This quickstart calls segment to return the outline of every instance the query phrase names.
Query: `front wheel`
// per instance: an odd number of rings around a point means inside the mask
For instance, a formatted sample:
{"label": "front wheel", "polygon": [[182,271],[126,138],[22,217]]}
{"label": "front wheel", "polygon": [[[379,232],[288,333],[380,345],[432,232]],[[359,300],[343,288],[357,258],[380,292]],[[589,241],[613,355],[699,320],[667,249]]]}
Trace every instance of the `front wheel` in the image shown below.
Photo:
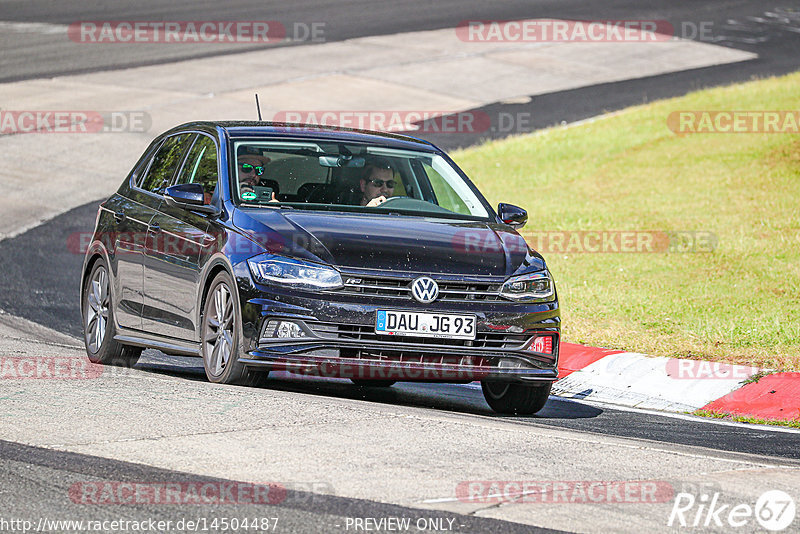
{"label": "front wheel", "polygon": [[248,370],[239,360],[241,333],[241,314],[234,283],[227,272],[221,272],[213,279],[204,303],[201,333],[201,353],[207,378],[210,382],[226,384],[255,385],[260,384],[266,377],[266,373]]}
{"label": "front wheel", "polygon": [[123,345],[113,339],[116,333],[114,322],[108,267],[103,259],[98,259],[94,264],[84,286],[82,308],[84,336],[84,341],[88,359],[93,363],[129,367],[133,367],[139,359],[142,349]]}
{"label": "front wheel", "polygon": [[552,387],[552,383],[532,385],[500,382],[482,381],[481,385],[484,396],[488,404],[494,411],[505,414],[529,415],[540,411],[546,404]]}

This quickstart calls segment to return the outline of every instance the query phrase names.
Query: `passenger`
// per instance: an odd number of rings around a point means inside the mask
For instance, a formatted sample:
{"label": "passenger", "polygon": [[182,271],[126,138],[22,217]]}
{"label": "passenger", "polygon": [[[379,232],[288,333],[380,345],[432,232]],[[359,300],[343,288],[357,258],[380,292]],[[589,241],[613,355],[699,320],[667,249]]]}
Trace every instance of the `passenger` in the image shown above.
{"label": "passenger", "polygon": [[270,159],[262,155],[259,151],[247,147],[239,150],[238,165],[238,177],[240,193],[249,192],[254,192],[254,186],[260,185],[259,184],[264,173],[266,164],[270,162]]}
{"label": "passenger", "polygon": [[[239,192],[240,197],[243,193],[250,192],[255,192],[255,186],[262,185],[263,182],[275,182],[272,180],[265,180],[263,177],[266,165],[272,160],[263,155],[260,150],[250,147],[241,147],[239,151],[237,170],[238,170]],[[273,188],[272,198],[269,202],[277,202],[275,189]]]}
{"label": "passenger", "polygon": [[368,207],[375,207],[381,204],[393,196],[395,184],[394,176],[394,172],[388,161],[379,158],[369,161],[364,168],[364,173],[360,181],[360,187],[362,194],[360,205]]}

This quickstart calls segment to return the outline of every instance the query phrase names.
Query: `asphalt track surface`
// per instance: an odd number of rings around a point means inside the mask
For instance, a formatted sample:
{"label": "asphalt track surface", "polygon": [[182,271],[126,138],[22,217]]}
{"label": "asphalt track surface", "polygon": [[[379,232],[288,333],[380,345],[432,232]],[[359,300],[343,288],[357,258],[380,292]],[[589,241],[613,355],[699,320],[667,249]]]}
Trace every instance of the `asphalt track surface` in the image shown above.
{"label": "asphalt track surface", "polygon": [[[216,518],[277,518],[277,532],[326,532],[347,530],[347,518],[378,517],[408,518],[412,525],[433,519],[453,525],[453,532],[557,533],[562,531],[534,527],[500,520],[436,511],[429,511],[364,500],[317,494],[299,490],[279,488],[275,498],[276,504],[216,504],[211,507],[190,503],[165,506],[161,504],[119,504],[99,506],[90,504],[75,504],[69,496],[71,489],[88,480],[94,483],[138,483],[157,480],[160,484],[217,485],[236,481],[192,475],[138,464],[31,446],[0,440],[0,475],[6,487],[15,489],[3,496],[3,506],[8,510],[14,510],[14,518],[30,520],[37,527],[41,519],[75,520],[108,521],[120,520],[137,521],[148,520],[170,522],[175,526],[182,520],[210,523]],[[192,531],[173,527],[169,531]],[[65,531],[65,528],[50,531]]]}
{"label": "asphalt track surface", "polygon": [[[0,20],[67,24],[82,20],[235,20],[326,21],[326,40],[331,41],[364,36],[451,27],[466,19],[512,19],[542,17],[585,19],[646,19],[669,20],[677,29],[683,22],[710,23],[716,44],[731,46],[760,54],[757,60],[600,85],[535,96],[527,104],[495,103],[480,108],[494,117],[501,112],[529,114],[531,131],[564,121],[571,122],[649,100],[677,95],[699,88],[796,71],[800,66],[800,2],[786,2],[783,8],[768,10],[761,2],[725,0],[675,2],[658,0],[645,6],[636,0],[595,3],[576,0],[554,1],[509,0],[501,3],[467,0],[376,2],[370,0],[273,2],[235,0],[225,3],[222,16],[218,1],[131,2],[126,0],[92,2],[32,0],[0,0]],[[0,271],[5,275],[0,281],[0,309],[76,336],[81,332],[77,304],[81,255],[74,252],[74,239],[79,233],[91,232],[96,212],[95,202],[73,210],[15,238],[0,242]],[[88,47],[86,53],[71,55],[64,51],[63,36],[46,38],[36,49],[14,47],[13,35],[0,27],[0,49],[4,50],[0,82],[16,79],[101,70],[198,57],[198,50],[158,44],[128,48],[104,47],[103,58],[95,58]],[[431,133],[423,136],[445,149],[478,142],[483,138],[503,136],[502,132],[487,132],[471,136],[463,131],[453,135]],[[788,22],[777,22],[773,15],[795,11]],[[36,71],[24,76],[13,65],[36,67]],[[240,47],[214,54],[242,52]]]}
{"label": "asphalt track surface", "polygon": [[[372,1],[260,2],[225,2],[223,17],[218,13],[220,2],[177,1],[165,6],[155,2],[86,2],[26,0],[0,2],[0,20],[65,24],[81,20],[278,20],[284,23],[326,21],[326,41],[373,35],[451,27],[466,19],[568,18],[581,19],[665,19],[677,24],[686,21],[712,21],[719,44],[759,53],[757,60],[536,96],[525,104],[494,103],[480,109],[494,116],[501,112],[531,114],[531,129],[578,120],[646,101],[683,94],[693,89],[742,81],[755,76],[779,75],[797,70],[800,60],[800,36],[792,23],[781,25],[762,16],[767,7],[759,2],[725,1],[695,2],[656,2],[620,1],[597,3],[578,1],[425,1],[385,2],[380,8]],[[78,283],[82,256],[71,246],[79,232],[91,232],[98,203],[91,203],[75,209],[21,235],[0,242],[0,308],[72,336],[79,336]],[[644,440],[786,459],[789,463],[800,458],[796,434],[712,423],[554,399],[534,418],[505,418],[523,425],[542,425]],[[19,517],[68,516],[76,510],[63,490],[76,480],[88,477],[112,480],[186,480],[186,475],[124,462],[0,442],[0,476],[14,492],[3,491],[3,505]],[[0,28],[0,48],[4,50],[0,82],[176,61],[196,57],[242,52],[248,48],[239,46],[207,52],[194,47],[149,46],[94,49],[88,46],[79,54],[70,54],[44,35],[32,46]],[[493,417],[478,390],[458,386],[400,384],[387,390],[355,388],[343,382],[278,378],[267,387],[313,395],[362,399],[366,402],[396,404]],[[299,493],[277,507],[282,523],[293,531],[333,530],[344,517],[379,516],[431,517],[432,513],[368,501]],[[177,518],[205,513],[195,508],[106,508],[90,510],[92,518],[143,517]],[[533,527],[441,512],[435,515],[455,518],[465,531],[530,532]],[[156,372],[175,374],[189,380],[203,380],[199,361],[162,358],[162,365],[139,364]],[[471,139],[432,134],[426,137],[446,149],[504,135],[500,132],[486,132]],[[228,510],[223,507],[213,510],[217,518]],[[230,508],[230,516],[248,510]]]}
{"label": "asphalt track surface", "polygon": [[[55,2],[47,0],[7,0],[0,3],[0,20],[8,22],[44,23],[66,25],[80,21],[117,20],[147,21],[252,20],[275,20],[290,28],[294,23],[305,24],[324,22],[324,41],[332,42],[359,37],[454,27],[464,20],[506,20],[530,18],[554,18],[584,20],[623,20],[627,19],[666,20],[679,29],[683,23],[712,23],[712,39],[722,39],[721,43],[756,51],[771,51],[766,62],[777,60],[781,34],[786,33],[778,23],[759,24],[746,18],[763,16],[773,6],[759,2],[736,0],[682,1],[659,0],[645,3],[635,0],[615,0],[600,2],[587,2],[583,0],[506,0],[502,2],[488,2],[480,0],[405,0],[401,1],[347,0],[317,0],[285,1],[238,0],[221,3],[215,0],[142,1],[112,0],[89,2],[70,0]],[[36,78],[170,62],[177,60],[234,53],[280,45],[254,45],[236,44],[208,46],[166,44],[128,45],[94,47],[87,44],[76,54],[63,44],[63,35],[45,36],[32,48],[14,32],[0,31],[0,46],[5,53],[0,81]],[[780,4],[787,8],[800,8],[799,3],[790,1]],[[795,56],[796,48],[781,50]],[[742,22],[732,26],[729,21]]]}
{"label": "asphalt track surface", "polygon": [[[759,58],[749,61],[534,96],[524,103],[495,102],[475,109],[492,117],[492,128],[477,133],[437,133],[434,126],[423,137],[446,149],[467,146],[481,141],[586,118],[660,98],[676,96],[697,89],[745,81],[755,77],[781,75],[800,68],[800,2],[793,0],[776,7],[759,2],[736,0],[684,1],[657,0],[646,4],[635,0],[588,2],[581,0],[508,0],[500,3],[477,0],[407,0],[400,2],[361,0],[323,0],[288,2],[251,0],[226,2],[222,10],[218,1],[134,2],[123,0],[94,2],[31,0],[0,1],[0,21],[7,23],[39,23],[64,25],[89,20],[179,21],[184,20],[275,20],[287,27],[324,22],[324,41],[332,42],[359,37],[454,27],[464,20],[508,20],[528,18],[553,18],[583,20],[668,20],[678,36],[757,53]],[[0,24],[0,82],[109,70],[241,52],[291,44],[250,45],[246,44],[204,45],[149,44],[101,46],[71,43],[65,47],[63,34],[24,35]],[[524,127],[516,123],[509,132],[498,120],[503,113],[525,118]]]}
{"label": "asphalt track surface", "polygon": [[[78,302],[80,273],[83,257],[73,249],[81,233],[90,232],[95,219],[97,203],[91,203],[75,209],[21,235],[0,242],[0,272],[5,273],[0,282],[0,308],[13,315],[28,319],[63,333],[78,337],[82,336]],[[705,447],[718,450],[794,459],[800,459],[797,434],[766,431],[739,425],[730,426],[596,406],[581,402],[558,400],[553,398],[542,412],[531,418],[512,418],[522,424],[538,424],[660,442]],[[492,416],[479,390],[450,385],[418,384],[401,384],[387,390],[354,388],[348,381],[297,378],[289,380],[274,380],[267,387],[288,390],[303,394],[338,396],[374,402],[389,403]],[[157,366],[154,370],[183,376],[188,380],[204,379],[202,364],[196,359],[166,358],[162,356],[160,360],[169,363],[165,366]]]}

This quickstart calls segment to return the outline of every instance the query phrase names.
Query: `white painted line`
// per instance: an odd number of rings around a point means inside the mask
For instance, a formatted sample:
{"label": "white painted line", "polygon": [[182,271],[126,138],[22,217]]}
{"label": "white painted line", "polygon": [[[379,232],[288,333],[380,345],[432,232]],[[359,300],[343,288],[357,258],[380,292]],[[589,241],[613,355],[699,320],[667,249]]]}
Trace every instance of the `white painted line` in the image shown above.
{"label": "white painted line", "polygon": [[36,23],[28,22],[0,21],[0,32],[28,33],[50,35],[62,34],[67,35],[68,25],[62,24],[57,24],[34,22]]}
{"label": "white painted line", "polygon": [[709,418],[683,413],[664,412],[660,411],[613,404],[588,399],[582,400],[573,399],[551,395],[550,398],[555,400],[616,410],[657,416],[723,426],[736,427],[744,429],[768,432],[789,433],[800,434],[800,429],[790,427],[767,425],[762,425],[751,423],[747,423]]}
{"label": "white painted line", "polygon": [[[710,44],[679,40],[656,43],[477,43],[460,41],[454,27],[309,45],[281,46],[248,52],[142,67],[0,84],[0,100],[25,110],[115,110],[128,109],[145,110],[153,117],[150,132],[113,135],[82,136],[78,135],[49,136],[47,141],[51,164],[62,170],[47,186],[60,202],[44,204],[37,198],[42,183],[30,179],[26,170],[39,156],[42,140],[39,134],[0,136],[0,165],[12,185],[0,203],[0,239],[14,236],[72,208],[112,193],[151,137],[179,123],[201,119],[253,119],[253,93],[258,91],[266,120],[283,111],[431,111],[433,115],[456,112],[499,101],[523,102],[532,95],[757,58],[751,53]],[[0,21],[0,32],[25,34],[62,35],[66,45],[68,25],[56,24]],[[80,164],[76,164],[74,154],[81,153]]]}
{"label": "white painted line", "polygon": [[[800,428],[795,428],[782,426],[740,422],[698,416],[684,413],[637,407],[611,402],[604,402],[591,397],[583,398],[564,396],[555,393],[549,397],[550,400],[592,406],[620,411],[638,413],[683,420],[702,423],[768,432],[800,434]],[[459,386],[480,391],[481,386],[479,381]],[[685,410],[689,412],[695,410]]]}

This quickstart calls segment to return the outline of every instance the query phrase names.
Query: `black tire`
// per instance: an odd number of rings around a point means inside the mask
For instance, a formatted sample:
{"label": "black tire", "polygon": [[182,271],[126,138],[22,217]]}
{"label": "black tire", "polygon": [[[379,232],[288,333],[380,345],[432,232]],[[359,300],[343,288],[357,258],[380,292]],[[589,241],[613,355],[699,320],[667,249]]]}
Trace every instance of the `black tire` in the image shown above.
{"label": "black tire", "polygon": [[[262,385],[267,377],[269,371],[255,371],[249,369],[239,361],[242,354],[241,348],[242,330],[241,310],[235,284],[228,272],[222,271],[216,275],[208,289],[201,318],[201,354],[207,378],[211,383],[246,385]],[[217,309],[222,303],[223,315],[219,314]],[[219,317],[223,318],[221,328],[217,325]]]}
{"label": "black tire", "polygon": [[350,379],[356,386],[363,387],[378,387],[383,388],[390,387],[396,383],[396,381],[390,380],[380,380],[358,379]]}
{"label": "black tire", "polygon": [[512,383],[481,381],[482,391],[487,402],[494,411],[504,414],[527,415],[533,414],[539,411],[545,406],[552,387],[552,383],[532,385]]}
{"label": "black tire", "polygon": [[83,337],[88,359],[93,363],[126,367],[133,367],[137,362],[142,352],[141,348],[123,345],[113,339],[116,334],[108,266],[103,258],[96,260],[84,284],[81,306],[83,333]]}

